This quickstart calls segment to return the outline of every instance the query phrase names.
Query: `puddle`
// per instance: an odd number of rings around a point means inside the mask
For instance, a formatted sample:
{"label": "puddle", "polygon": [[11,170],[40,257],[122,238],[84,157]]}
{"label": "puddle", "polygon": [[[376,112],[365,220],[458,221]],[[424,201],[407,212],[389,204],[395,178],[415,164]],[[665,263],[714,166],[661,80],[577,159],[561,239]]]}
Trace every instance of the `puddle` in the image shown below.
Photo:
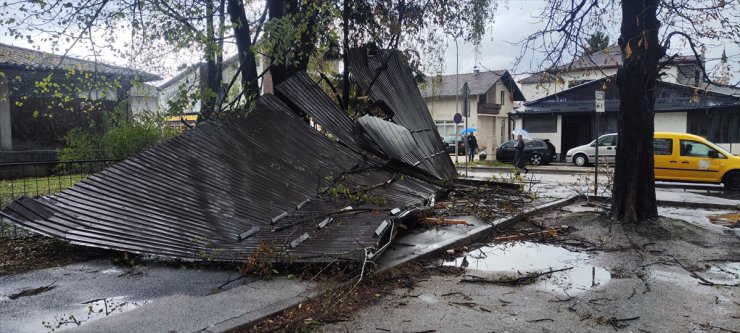
{"label": "puddle", "polygon": [[[611,278],[610,273],[601,267],[596,267],[588,264],[590,258],[588,254],[568,251],[567,249],[560,247],[529,242],[522,242],[512,244],[502,244],[480,248],[467,254],[468,268],[468,274],[475,275],[475,271],[515,274],[525,274],[529,272],[538,272],[574,267],[569,270],[554,273],[547,279],[536,284],[538,287],[553,291],[571,294],[592,289],[608,282]],[[461,265],[463,258],[457,258],[453,261],[445,262],[444,265],[457,266]]]}
{"label": "puddle", "polygon": [[100,273],[105,274],[121,274],[122,272],[122,270],[118,268],[107,268],[109,269],[105,269],[101,271],[100,272]]}
{"label": "puddle", "polygon": [[27,328],[32,332],[55,332],[84,325],[87,322],[132,310],[146,304],[152,302],[147,300],[141,301],[127,301],[124,296],[118,296],[90,301],[70,308],[69,312],[28,322]]}

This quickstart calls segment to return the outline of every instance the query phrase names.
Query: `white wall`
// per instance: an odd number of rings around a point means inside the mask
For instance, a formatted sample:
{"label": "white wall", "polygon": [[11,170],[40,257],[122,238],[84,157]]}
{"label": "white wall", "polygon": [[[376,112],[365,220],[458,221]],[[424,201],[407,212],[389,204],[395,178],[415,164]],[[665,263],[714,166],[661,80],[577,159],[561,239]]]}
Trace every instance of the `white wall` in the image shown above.
{"label": "white wall", "polygon": [[675,132],[686,133],[687,129],[687,116],[685,112],[672,112],[668,113],[655,113],[654,123],[655,131],[658,132]]}
{"label": "white wall", "polygon": [[[561,157],[564,152],[562,152],[562,116],[558,114],[557,119],[557,127],[555,133],[545,133],[529,132],[533,138],[544,139],[548,139],[555,147],[557,152]],[[523,127],[523,121],[520,117],[520,119],[515,120],[515,128],[511,130],[520,129]]]}
{"label": "white wall", "polygon": [[609,69],[595,70],[577,71],[566,73],[561,73],[562,82],[550,82],[534,83],[520,84],[520,88],[527,101],[531,101],[568,89],[568,85],[571,81],[578,80],[597,80],[607,76],[616,74],[617,70],[616,68],[607,68]]}

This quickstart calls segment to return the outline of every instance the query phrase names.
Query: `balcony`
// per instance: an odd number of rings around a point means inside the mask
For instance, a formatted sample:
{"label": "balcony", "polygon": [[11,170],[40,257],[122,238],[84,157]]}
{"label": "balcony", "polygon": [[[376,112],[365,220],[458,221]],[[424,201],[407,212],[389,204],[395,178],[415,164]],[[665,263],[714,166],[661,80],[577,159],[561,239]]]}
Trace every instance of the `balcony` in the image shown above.
{"label": "balcony", "polygon": [[479,102],[477,111],[479,115],[483,114],[484,115],[496,115],[500,114],[501,109],[501,105],[500,104],[490,103],[480,103]]}

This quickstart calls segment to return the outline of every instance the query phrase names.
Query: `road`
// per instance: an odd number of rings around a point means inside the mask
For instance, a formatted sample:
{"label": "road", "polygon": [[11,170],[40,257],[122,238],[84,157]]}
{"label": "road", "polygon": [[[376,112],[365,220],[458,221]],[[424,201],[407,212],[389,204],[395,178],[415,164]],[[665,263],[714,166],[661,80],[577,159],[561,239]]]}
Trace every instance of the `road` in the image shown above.
{"label": "road", "polygon": [[[519,181],[531,184],[534,192],[557,198],[562,198],[579,193],[594,194],[594,177],[593,172],[587,173],[568,173],[561,170],[530,169],[530,173],[519,179],[511,172],[492,170],[485,170],[478,168],[469,168],[468,177],[476,179],[512,181]],[[740,204],[740,191],[726,191],[722,185],[716,184],[700,184],[665,182],[658,181],[656,185],[656,191],[669,195],[682,195],[699,194],[736,201]],[[606,174],[600,173],[598,178],[599,182],[599,195],[608,195],[605,186],[612,181]],[[466,169],[458,167],[458,171],[464,176]]]}

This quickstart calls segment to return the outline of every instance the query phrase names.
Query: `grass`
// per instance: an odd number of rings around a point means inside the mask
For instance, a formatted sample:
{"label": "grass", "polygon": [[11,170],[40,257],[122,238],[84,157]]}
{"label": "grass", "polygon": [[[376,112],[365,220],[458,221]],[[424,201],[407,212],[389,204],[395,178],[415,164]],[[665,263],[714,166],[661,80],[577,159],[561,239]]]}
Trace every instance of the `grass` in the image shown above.
{"label": "grass", "polygon": [[34,177],[10,180],[0,180],[0,207],[3,207],[21,196],[31,196],[48,195],[56,193],[70,187],[89,176],[89,174],[84,174],[58,175],[54,176]]}

